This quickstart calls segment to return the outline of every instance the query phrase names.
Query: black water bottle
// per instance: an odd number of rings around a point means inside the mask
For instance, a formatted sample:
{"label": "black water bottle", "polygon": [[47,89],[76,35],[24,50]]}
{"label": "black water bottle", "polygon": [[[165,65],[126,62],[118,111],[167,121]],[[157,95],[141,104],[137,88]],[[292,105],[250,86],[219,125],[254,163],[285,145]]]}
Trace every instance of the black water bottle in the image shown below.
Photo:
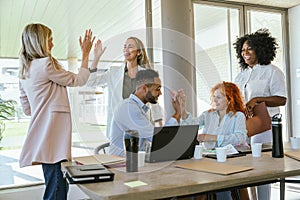
{"label": "black water bottle", "polygon": [[138,170],[138,160],[139,142],[139,136],[137,131],[135,130],[126,130],[124,136],[124,140],[126,159],[126,172],[137,172]]}
{"label": "black water bottle", "polygon": [[282,132],[282,128],[281,119],[282,115],[278,113],[272,117],[272,130],[273,138],[272,153],[272,157],[276,158],[280,158],[284,157],[283,147]]}

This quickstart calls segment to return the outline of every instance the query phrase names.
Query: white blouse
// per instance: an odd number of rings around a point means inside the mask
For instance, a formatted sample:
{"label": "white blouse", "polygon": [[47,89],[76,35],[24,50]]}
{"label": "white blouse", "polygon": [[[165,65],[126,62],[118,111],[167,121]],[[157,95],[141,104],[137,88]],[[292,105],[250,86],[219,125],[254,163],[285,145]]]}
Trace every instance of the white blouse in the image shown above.
{"label": "white blouse", "polygon": [[230,112],[225,115],[219,124],[219,116],[217,111],[205,111],[197,118],[193,119],[190,113],[187,119],[181,121],[181,125],[195,124],[199,123],[199,129],[203,128],[203,134],[209,134],[218,135],[217,142],[217,146],[225,146],[229,144],[236,145],[245,144],[247,136],[246,124],[246,120],[245,115],[241,112],[235,112],[237,113]]}
{"label": "white blouse", "polygon": [[[277,67],[271,64],[269,65],[261,65],[257,64],[252,68],[248,67],[247,69],[243,71],[238,74],[234,81],[238,86],[242,93],[245,99],[245,103],[255,97],[260,97],[277,96],[286,97],[286,89],[285,78],[283,72]],[[268,107],[268,110],[271,117],[279,112],[279,107]]]}

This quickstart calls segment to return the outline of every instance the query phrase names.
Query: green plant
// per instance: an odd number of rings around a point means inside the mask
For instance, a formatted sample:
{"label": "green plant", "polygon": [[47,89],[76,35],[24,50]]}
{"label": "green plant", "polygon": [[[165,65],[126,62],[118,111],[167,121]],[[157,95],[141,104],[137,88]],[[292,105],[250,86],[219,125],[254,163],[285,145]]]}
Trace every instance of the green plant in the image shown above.
{"label": "green plant", "polygon": [[16,101],[12,100],[4,100],[0,98],[0,141],[1,141],[3,137],[2,135],[5,130],[5,124],[4,120],[9,120],[9,118],[14,116],[15,114],[15,109]]}

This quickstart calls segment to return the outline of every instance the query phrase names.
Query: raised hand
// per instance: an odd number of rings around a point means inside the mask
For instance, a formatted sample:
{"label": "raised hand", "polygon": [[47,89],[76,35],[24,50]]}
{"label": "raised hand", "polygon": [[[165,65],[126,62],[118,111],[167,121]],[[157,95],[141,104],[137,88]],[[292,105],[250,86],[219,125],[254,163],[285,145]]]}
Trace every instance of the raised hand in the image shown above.
{"label": "raised hand", "polygon": [[91,29],[89,29],[85,31],[85,35],[83,39],[82,38],[80,35],[79,41],[82,53],[82,62],[81,67],[86,68],[88,68],[88,62],[89,56],[93,43],[95,39],[96,38],[92,36],[92,32]]}
{"label": "raised hand", "polygon": [[85,32],[85,35],[83,39],[80,35],[79,41],[81,49],[83,56],[88,56],[92,47],[93,43],[95,39],[95,36],[92,35],[92,33],[91,29],[87,29]]}
{"label": "raised hand", "polygon": [[96,59],[98,59],[102,56],[106,49],[106,47],[103,48],[102,45],[102,43],[100,39],[98,39],[95,44],[94,47],[94,59],[98,58]]}

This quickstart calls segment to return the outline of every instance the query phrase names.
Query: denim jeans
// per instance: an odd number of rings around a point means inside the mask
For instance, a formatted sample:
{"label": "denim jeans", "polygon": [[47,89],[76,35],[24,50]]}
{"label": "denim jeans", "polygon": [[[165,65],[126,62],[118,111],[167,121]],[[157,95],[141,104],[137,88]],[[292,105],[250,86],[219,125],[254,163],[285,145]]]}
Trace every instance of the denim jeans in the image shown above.
{"label": "denim jeans", "polygon": [[50,164],[42,164],[43,172],[44,173],[45,185],[46,186],[43,198],[45,200],[67,200],[67,196],[69,187],[67,182],[63,175],[62,171],[61,170],[61,162],[56,162],[58,163]]}
{"label": "denim jeans", "polygon": [[221,192],[216,192],[216,199],[219,200],[232,200],[231,191],[225,191]]}

